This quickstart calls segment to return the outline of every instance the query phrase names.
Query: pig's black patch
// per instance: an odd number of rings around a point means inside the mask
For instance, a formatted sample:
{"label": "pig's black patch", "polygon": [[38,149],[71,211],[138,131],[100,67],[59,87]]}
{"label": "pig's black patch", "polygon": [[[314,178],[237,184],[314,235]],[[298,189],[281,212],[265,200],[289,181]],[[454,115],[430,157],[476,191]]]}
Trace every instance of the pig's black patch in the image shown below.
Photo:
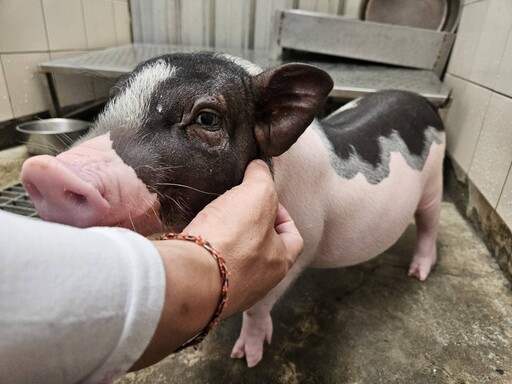
{"label": "pig's black patch", "polygon": [[415,169],[422,169],[425,160],[432,142],[440,142],[439,136],[431,131],[440,133],[444,131],[443,124],[435,108],[424,98],[416,94],[404,91],[389,90],[375,93],[357,100],[355,107],[335,112],[321,121],[325,135],[332,145],[332,149],[339,160],[335,167],[340,175],[349,178],[354,177],[359,171],[372,183],[377,183],[389,175],[389,154],[393,151],[398,151],[402,153],[411,167]]}

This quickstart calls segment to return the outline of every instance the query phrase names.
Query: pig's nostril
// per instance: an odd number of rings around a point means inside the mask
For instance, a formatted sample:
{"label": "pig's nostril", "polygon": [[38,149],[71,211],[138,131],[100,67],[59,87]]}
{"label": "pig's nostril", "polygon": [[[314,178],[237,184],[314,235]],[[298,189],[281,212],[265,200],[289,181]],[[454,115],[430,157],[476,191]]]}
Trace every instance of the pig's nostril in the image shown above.
{"label": "pig's nostril", "polygon": [[70,191],[65,191],[65,195],[67,199],[75,203],[76,205],[81,206],[85,205],[87,203],[87,199],[84,195]]}
{"label": "pig's nostril", "polygon": [[29,193],[31,199],[35,201],[40,201],[43,197],[42,193],[40,191],[34,184],[30,183],[25,183],[24,185],[27,190]]}

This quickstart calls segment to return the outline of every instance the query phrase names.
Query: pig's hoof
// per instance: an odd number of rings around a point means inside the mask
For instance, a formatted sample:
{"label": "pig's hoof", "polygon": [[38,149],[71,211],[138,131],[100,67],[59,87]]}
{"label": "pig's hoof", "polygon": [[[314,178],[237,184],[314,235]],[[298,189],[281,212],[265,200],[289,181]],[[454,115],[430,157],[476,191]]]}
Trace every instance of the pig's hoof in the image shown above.
{"label": "pig's hoof", "polygon": [[272,333],[272,321],[269,313],[262,316],[252,316],[244,313],[242,329],[240,335],[233,348],[231,354],[231,358],[242,359],[245,357],[248,367],[251,368],[257,365],[261,361],[263,354],[263,350],[265,339],[270,345]]}
{"label": "pig's hoof", "polygon": [[415,255],[409,267],[408,276],[413,276],[417,278],[421,281],[425,281],[429,275],[436,262],[436,258],[434,253],[434,257],[430,256],[428,257]]}
{"label": "pig's hoof", "polygon": [[251,368],[257,365],[261,361],[263,354],[263,343],[259,343],[253,344],[241,338],[239,338],[235,344],[231,353],[231,358],[242,359],[245,357],[246,361],[248,367]]}

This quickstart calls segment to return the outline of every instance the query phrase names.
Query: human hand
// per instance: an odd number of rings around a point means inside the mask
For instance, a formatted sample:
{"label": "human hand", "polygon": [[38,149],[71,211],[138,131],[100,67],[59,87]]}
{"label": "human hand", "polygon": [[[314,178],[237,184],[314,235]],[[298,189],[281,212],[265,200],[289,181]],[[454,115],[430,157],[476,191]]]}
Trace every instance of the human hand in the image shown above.
{"label": "human hand", "polygon": [[223,313],[222,318],[241,312],[254,304],[276,285],[284,277],[303,248],[303,240],[290,216],[284,207],[279,204],[272,177],[267,165],[260,159],[249,163],[242,183],[223,194],[204,208],[183,231],[193,235],[200,235],[220,251],[225,260],[229,270],[229,297],[228,304]]}
{"label": "human hand", "polygon": [[[192,235],[200,235],[221,252],[230,272],[228,304],[222,312],[221,319],[243,311],[258,301],[284,277],[303,248],[303,240],[287,211],[279,203],[270,171],[264,162],[257,160],[249,163],[242,183],[222,195],[205,207],[183,231]],[[164,307],[155,334],[143,354],[131,369],[136,370],[155,363],[165,357],[194,336],[208,323],[218,304],[221,286],[217,265],[209,252],[190,241],[158,240],[152,242],[161,256],[166,276],[166,291]]]}

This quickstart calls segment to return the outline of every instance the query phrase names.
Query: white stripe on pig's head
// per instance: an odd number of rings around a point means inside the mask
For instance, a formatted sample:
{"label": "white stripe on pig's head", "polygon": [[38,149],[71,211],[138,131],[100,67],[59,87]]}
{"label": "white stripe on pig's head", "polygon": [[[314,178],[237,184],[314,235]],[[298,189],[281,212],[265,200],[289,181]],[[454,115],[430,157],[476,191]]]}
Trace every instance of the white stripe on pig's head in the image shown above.
{"label": "white stripe on pig's head", "polygon": [[102,114],[99,115],[91,134],[96,135],[94,131],[103,132],[108,131],[113,127],[121,127],[125,130],[137,130],[140,126],[140,122],[144,121],[150,112],[149,107],[152,97],[157,87],[163,82],[176,75],[176,68],[163,60],[158,60],[142,67],[138,72],[138,76],[128,76],[120,80],[113,88],[111,92],[112,97]]}
{"label": "white stripe on pig's head", "polygon": [[[209,202],[242,180],[245,168],[250,161],[258,157],[266,159],[279,155],[288,149],[311,123],[332,87],[332,79],[322,70],[303,64],[288,64],[275,68],[264,70],[246,60],[223,54],[202,52],[190,54],[179,53],[161,56],[141,64],[130,74],[123,77],[113,89],[111,99],[97,120],[94,127],[85,140],[98,136],[107,137],[111,140],[111,147],[124,163],[133,169],[136,175],[146,186],[149,192],[158,196],[159,218],[167,229],[180,230]],[[102,190],[109,190],[109,183],[124,186],[124,181],[102,169],[101,179],[97,184],[102,186]],[[130,201],[131,206],[137,206],[137,201]],[[100,221],[94,225],[106,224]]]}

